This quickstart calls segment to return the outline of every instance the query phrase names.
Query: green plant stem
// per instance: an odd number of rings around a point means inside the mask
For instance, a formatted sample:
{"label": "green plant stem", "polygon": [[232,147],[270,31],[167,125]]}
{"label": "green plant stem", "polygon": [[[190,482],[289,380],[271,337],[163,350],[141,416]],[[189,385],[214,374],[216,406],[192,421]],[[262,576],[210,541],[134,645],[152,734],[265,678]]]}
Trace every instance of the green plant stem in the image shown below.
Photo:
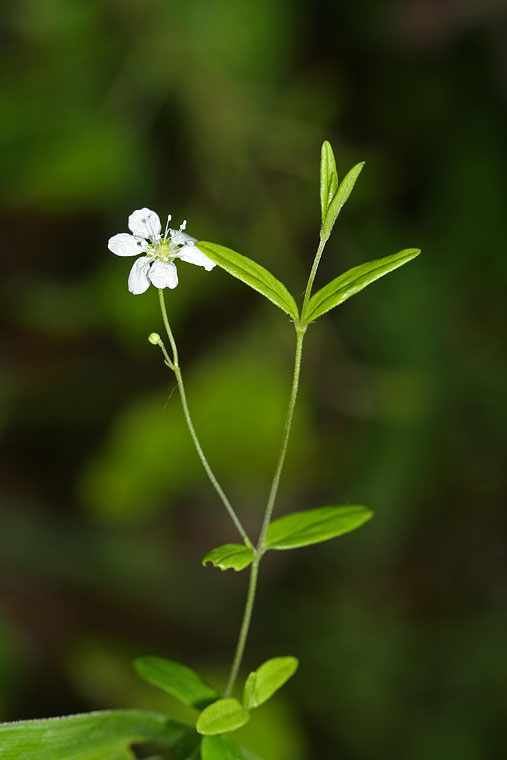
{"label": "green plant stem", "polygon": [[236,681],[241,664],[248,634],[254,605],[257,582],[260,557],[256,556],[252,563],[250,573],[250,578],[245,608],[238,640],[228,682],[224,697],[230,697]]}
{"label": "green plant stem", "polygon": [[[252,565],[248,593],[241,627],[225,695],[227,697],[231,695],[241,664],[250,625],[255,597],[258,573],[258,567],[261,559],[264,542],[273,512],[277,495],[291,431],[299,384],[304,336],[307,328],[304,318],[295,322],[296,336],[296,347],[293,377],[288,409],[277,463],[270,491],[256,550],[256,554]],[[304,315],[304,311],[310,298],[313,285],[320,261],[327,239],[321,238],[314,260],[307,284],[301,314]]]}
{"label": "green plant stem", "polygon": [[328,238],[321,238],[319,244],[314,260],[308,280],[305,293],[301,314],[304,315],[306,307],[310,298],[313,285],[315,278],[322,254]]}
{"label": "green plant stem", "polygon": [[257,551],[261,553],[267,530],[272,516],[288,445],[299,384],[303,342],[306,326],[301,323],[296,323],[296,332],[297,338],[292,387],[291,390],[288,409],[277,463],[269,495],[262,526],[257,546]]}
{"label": "green plant stem", "polygon": [[258,568],[262,554],[262,548],[267,530],[272,516],[288,445],[299,384],[303,341],[306,327],[304,323],[299,322],[295,324],[297,337],[293,379],[288,408],[278,459],[269,495],[265,513],[254,559],[251,568],[250,580],[242,623],[225,695],[227,697],[231,695],[241,665],[251,620],[256,590],[258,574]]}
{"label": "green plant stem", "polygon": [[186,422],[199,457],[206,472],[210,480],[233,522],[238,531],[248,546],[253,546],[247,534],[228,499],[214,474],[204,454],[193,425],[188,406],[185,389],[181,372],[177,348],[176,343],[169,322],[166,309],[163,290],[159,288],[159,299],[163,322],[170,342],[173,354],[172,367],[176,377],[185,418]]}

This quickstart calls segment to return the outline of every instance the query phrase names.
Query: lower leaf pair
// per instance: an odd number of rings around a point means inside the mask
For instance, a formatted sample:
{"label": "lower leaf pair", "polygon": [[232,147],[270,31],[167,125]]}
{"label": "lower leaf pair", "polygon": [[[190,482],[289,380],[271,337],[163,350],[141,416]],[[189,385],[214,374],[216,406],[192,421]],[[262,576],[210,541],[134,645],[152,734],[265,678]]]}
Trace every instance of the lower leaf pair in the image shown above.
{"label": "lower leaf pair", "polygon": [[250,710],[258,707],[265,702],[277,691],[282,687],[297,670],[298,662],[295,657],[279,657],[268,660],[255,671],[249,674],[244,687],[243,704],[236,699],[228,698],[217,700],[202,711],[197,721],[196,727],[198,732],[204,735],[216,735],[234,731],[247,723],[250,719]]}

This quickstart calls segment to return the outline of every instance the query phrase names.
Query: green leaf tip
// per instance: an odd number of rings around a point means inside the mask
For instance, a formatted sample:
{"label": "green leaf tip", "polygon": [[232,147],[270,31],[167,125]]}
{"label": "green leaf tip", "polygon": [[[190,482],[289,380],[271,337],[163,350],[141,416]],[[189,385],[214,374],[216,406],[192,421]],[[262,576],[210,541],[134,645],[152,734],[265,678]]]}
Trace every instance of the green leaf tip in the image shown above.
{"label": "green leaf tip", "polygon": [[222,570],[233,569],[236,571],[241,571],[250,565],[254,557],[254,552],[252,547],[241,544],[225,544],[209,551],[202,560],[202,565],[205,566],[208,562]]}
{"label": "green leaf tip", "polygon": [[201,679],[193,670],[184,665],[174,661],[154,656],[144,656],[135,659],[133,663],[136,671],[144,680],[170,694],[181,702],[197,709],[201,709],[218,699],[218,693]]}
{"label": "green leaf tip", "polygon": [[293,297],[284,285],[271,274],[268,270],[251,259],[224,246],[204,241],[199,241],[195,245],[213,261],[227,272],[263,295],[295,320],[299,320],[299,310]]}
{"label": "green leaf tip", "polygon": [[313,321],[350,298],[380,278],[409,262],[420,254],[420,249],[410,248],[398,252],[389,256],[371,261],[352,268],[328,283],[313,295],[309,301],[302,317],[306,321]]}
{"label": "green leaf tip", "polygon": [[243,701],[245,708],[250,709],[256,708],[265,702],[289,680],[296,671],[299,664],[297,659],[291,656],[273,658],[265,662],[255,671],[250,673],[245,683]]}
{"label": "green leaf tip", "polygon": [[321,221],[323,225],[329,205],[337,191],[338,187],[338,176],[336,168],[336,164],[333,149],[327,140],[322,143],[321,154],[320,182]]}
{"label": "green leaf tip", "polygon": [[247,723],[250,719],[250,714],[241,704],[238,700],[231,698],[224,698],[216,701],[204,709],[199,716],[196,724],[196,728],[199,733],[203,735],[214,735],[231,732],[236,730]]}
{"label": "green leaf tip", "polygon": [[[328,203],[326,211],[323,215],[320,235],[323,240],[328,240],[335,222],[343,206],[348,199],[361,172],[366,162],[362,161],[354,166],[345,176],[341,183],[337,187],[336,191],[332,197],[328,197]],[[322,162],[321,164],[321,188],[322,186]],[[321,190],[321,204],[322,202],[322,188]],[[336,184],[338,182],[336,174]],[[331,179],[329,183],[331,187]]]}
{"label": "green leaf tip", "polygon": [[268,528],[263,549],[283,550],[303,547],[334,538],[358,528],[373,516],[373,512],[366,507],[358,505],[350,506],[329,506],[288,514],[272,522]]}

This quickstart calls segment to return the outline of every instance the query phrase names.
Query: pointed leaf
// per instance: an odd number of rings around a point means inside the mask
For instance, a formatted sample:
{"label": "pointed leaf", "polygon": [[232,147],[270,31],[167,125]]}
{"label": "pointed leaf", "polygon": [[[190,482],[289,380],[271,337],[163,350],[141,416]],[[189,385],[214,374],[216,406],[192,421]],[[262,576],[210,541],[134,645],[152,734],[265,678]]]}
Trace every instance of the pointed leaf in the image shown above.
{"label": "pointed leaf", "polygon": [[339,305],[381,277],[405,264],[419,255],[421,249],[404,249],[398,253],[362,264],[349,270],[330,282],[312,296],[303,316],[304,320],[313,321],[323,314]]}
{"label": "pointed leaf", "polygon": [[204,735],[214,735],[233,731],[241,727],[249,721],[250,715],[236,699],[226,698],[217,701],[205,708],[198,718],[196,726],[198,732]]}
{"label": "pointed leaf", "polygon": [[321,234],[321,238],[327,240],[329,237],[337,217],[351,193],[357,179],[363,167],[365,162],[361,162],[352,168],[346,175],[339,186],[333,198],[329,204],[326,214],[325,220],[322,225]]}
{"label": "pointed leaf", "polygon": [[334,154],[331,146],[328,141],[324,141],[322,145],[321,154],[320,183],[321,217],[323,225],[325,220],[328,207],[334,196],[338,187],[338,178]]}
{"label": "pointed leaf", "polygon": [[125,760],[135,757],[128,748],[134,743],[149,742],[171,750],[178,760],[184,760],[197,745],[197,735],[191,727],[175,722],[160,714],[133,710],[129,711],[108,711],[41,720],[32,720],[0,724],[0,757],[4,760]]}
{"label": "pointed leaf", "polygon": [[204,567],[208,561],[222,570],[233,569],[237,571],[244,569],[250,565],[253,559],[254,555],[253,549],[243,544],[225,544],[209,551],[204,557],[202,561]]}
{"label": "pointed leaf", "polygon": [[292,513],[275,520],[269,525],[266,535],[264,549],[270,549],[283,550],[301,547],[331,539],[360,527],[365,522],[373,516],[373,511],[363,506],[327,506],[320,508]]}
{"label": "pointed leaf", "polygon": [[138,674],[146,681],[170,694],[185,704],[200,709],[215,701],[218,697],[217,692],[209,686],[191,669],[181,664],[171,660],[152,656],[144,656],[134,660],[134,666]]}
{"label": "pointed leaf", "polygon": [[238,745],[229,738],[218,736],[205,736],[202,741],[201,748],[201,760],[245,760],[245,757]]}
{"label": "pointed leaf", "polygon": [[272,658],[264,663],[255,671],[250,673],[245,683],[244,692],[244,706],[248,709],[252,709],[257,707],[265,702],[292,677],[298,667],[298,659],[290,657],[284,657]]}
{"label": "pointed leaf", "polygon": [[285,286],[266,269],[247,257],[221,245],[199,241],[196,246],[217,264],[229,273],[262,294],[294,319],[298,319],[299,313],[294,299]]}

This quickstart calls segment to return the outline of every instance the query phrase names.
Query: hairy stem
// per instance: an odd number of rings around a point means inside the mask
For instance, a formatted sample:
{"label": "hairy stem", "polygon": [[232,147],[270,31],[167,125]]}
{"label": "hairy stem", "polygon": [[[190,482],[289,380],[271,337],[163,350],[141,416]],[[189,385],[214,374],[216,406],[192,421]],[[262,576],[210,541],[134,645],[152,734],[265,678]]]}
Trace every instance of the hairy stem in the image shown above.
{"label": "hairy stem", "polygon": [[169,322],[166,309],[163,290],[159,288],[159,299],[163,322],[170,342],[173,354],[172,367],[176,377],[185,418],[188,428],[198,455],[209,478],[218,495],[225,507],[235,526],[247,545],[252,546],[251,542],[236,513],[213,472],[205,456],[196,433],[189,411],[183,380],[179,363],[178,353],[176,343]]}
{"label": "hairy stem", "polygon": [[244,612],[239,636],[227,686],[225,693],[225,697],[230,697],[236,681],[241,664],[248,634],[251,620],[254,603],[257,584],[260,557],[256,556],[251,566],[250,577],[246,603]]}

